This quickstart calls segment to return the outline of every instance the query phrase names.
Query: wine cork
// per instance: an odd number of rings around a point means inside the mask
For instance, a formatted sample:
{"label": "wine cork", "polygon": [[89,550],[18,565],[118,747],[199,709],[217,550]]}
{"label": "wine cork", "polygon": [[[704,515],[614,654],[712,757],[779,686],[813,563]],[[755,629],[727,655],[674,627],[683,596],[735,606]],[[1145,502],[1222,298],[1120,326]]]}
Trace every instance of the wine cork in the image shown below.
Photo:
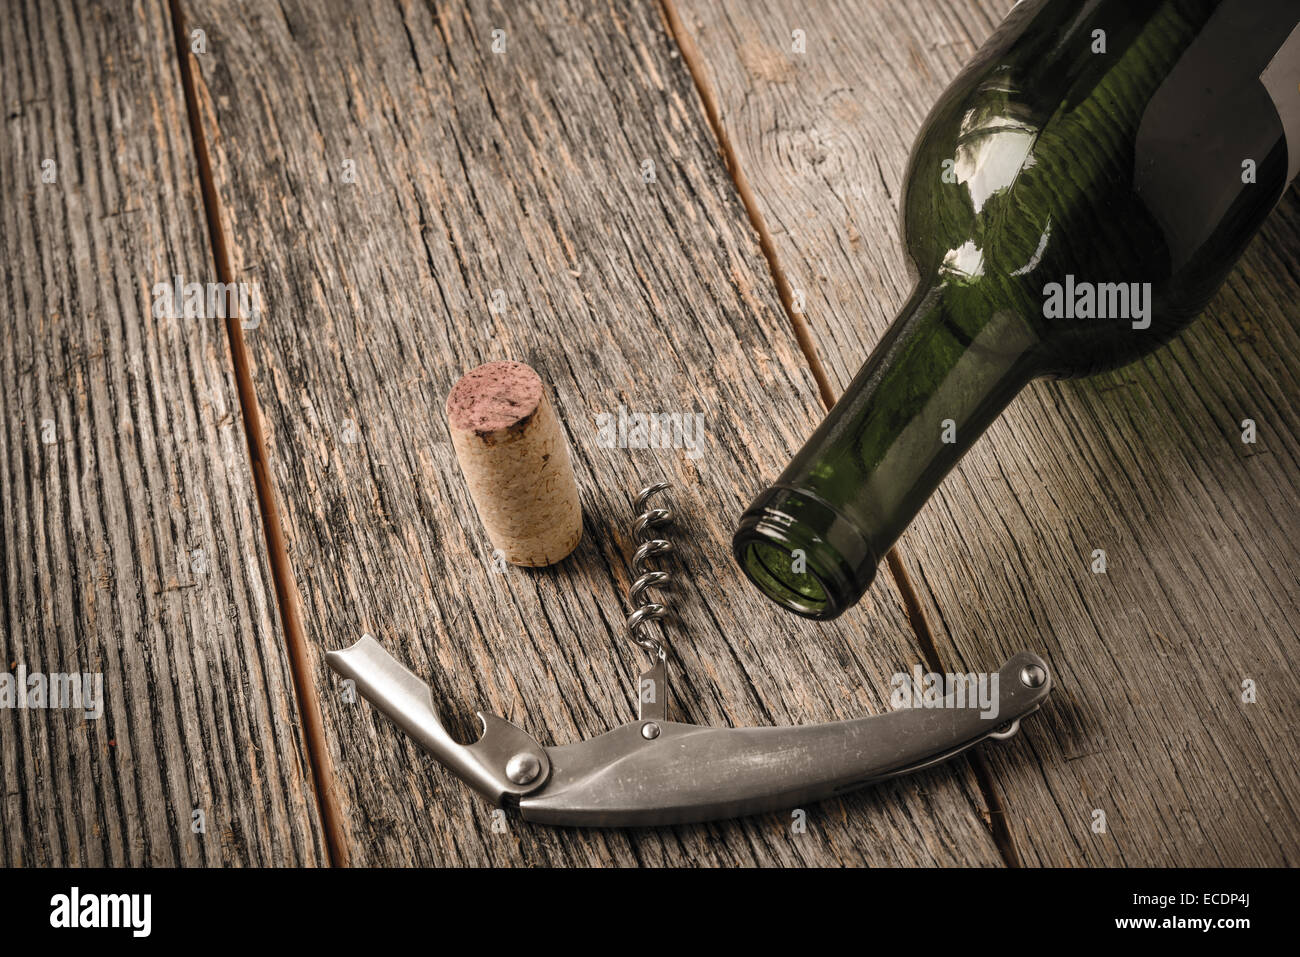
{"label": "wine cork", "polygon": [[515,361],[498,361],[482,365],[465,374],[449,392],[446,408],[455,450],[475,506],[493,544],[511,564],[535,567],[555,564],[575,549],[582,535],[582,513],[568,448],[558,419],[542,381],[531,367]]}

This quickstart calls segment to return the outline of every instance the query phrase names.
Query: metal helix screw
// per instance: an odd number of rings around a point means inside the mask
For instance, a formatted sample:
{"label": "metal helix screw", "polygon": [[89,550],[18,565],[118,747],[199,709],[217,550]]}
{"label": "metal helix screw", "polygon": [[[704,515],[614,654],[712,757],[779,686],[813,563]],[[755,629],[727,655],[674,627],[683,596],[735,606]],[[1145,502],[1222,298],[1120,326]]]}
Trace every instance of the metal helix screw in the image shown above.
{"label": "metal helix screw", "polygon": [[667,650],[663,639],[645,633],[645,627],[649,622],[662,619],[668,615],[668,607],[661,602],[646,600],[646,589],[663,587],[671,582],[671,575],[663,571],[647,567],[647,562],[654,558],[671,552],[673,547],[670,541],[655,536],[655,529],[671,523],[673,519],[672,507],[649,508],[650,498],[670,488],[667,482],[658,482],[642,489],[635,498],[635,511],[639,514],[634,524],[634,536],[641,542],[632,560],[632,568],[638,576],[629,590],[630,601],[636,608],[626,619],[626,633],[631,640],[661,661],[666,660]]}

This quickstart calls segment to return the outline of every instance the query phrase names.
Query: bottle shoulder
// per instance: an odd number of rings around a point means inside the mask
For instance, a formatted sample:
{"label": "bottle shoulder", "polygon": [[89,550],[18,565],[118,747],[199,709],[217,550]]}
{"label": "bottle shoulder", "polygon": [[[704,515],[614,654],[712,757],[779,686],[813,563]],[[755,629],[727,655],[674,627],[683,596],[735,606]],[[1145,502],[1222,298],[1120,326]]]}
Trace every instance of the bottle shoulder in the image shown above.
{"label": "bottle shoulder", "polygon": [[[1150,4],[1145,16],[1110,18],[1105,53],[1095,51],[1088,17],[1064,18],[1065,4],[1023,4],[1027,13],[988,45],[935,106],[914,146],[903,196],[902,220],[905,243],[918,272],[957,286],[956,297],[985,303],[959,311],[977,318],[1008,307],[1023,315],[1041,337],[1054,365],[1093,371],[1130,360],[1168,339],[1199,313],[1285,187],[1287,151],[1281,125],[1261,83],[1248,81],[1254,63],[1220,68],[1219,80],[1208,93],[1195,79],[1229,55],[1219,47],[1197,56],[1217,4]],[[1243,182],[1242,154],[1251,154],[1253,182]]]}

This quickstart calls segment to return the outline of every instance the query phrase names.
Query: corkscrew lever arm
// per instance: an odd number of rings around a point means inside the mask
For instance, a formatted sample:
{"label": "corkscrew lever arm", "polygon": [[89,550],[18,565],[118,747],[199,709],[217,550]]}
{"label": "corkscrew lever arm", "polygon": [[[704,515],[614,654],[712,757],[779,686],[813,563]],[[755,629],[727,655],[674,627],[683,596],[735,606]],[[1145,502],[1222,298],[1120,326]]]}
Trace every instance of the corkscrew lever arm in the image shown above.
{"label": "corkscrew lever arm", "polygon": [[496,716],[478,712],[484,730],[476,743],[466,746],[455,741],[445,729],[434,706],[429,686],[392,657],[375,639],[367,635],[350,648],[326,653],[327,664],[338,674],[355,682],[356,689],[387,717],[405,731],[442,764],[495,804],[501,805],[519,797],[545,780],[551,769],[546,750],[520,728]]}
{"label": "corkscrew lever arm", "polygon": [[451,741],[436,718],[427,686],[388,655],[374,639],[368,637],[352,647],[326,656],[334,670],[356,681],[358,690],[455,773],[498,805],[517,805],[524,820],[570,826],[640,826],[697,822],[792,807],[833,796],[941,762],[985,739],[1014,735],[1020,720],[1038,708],[1050,689],[1050,677],[1043,660],[1025,651],[1011,658],[987,683],[996,693],[975,703],[955,689],[945,700],[876,716],[818,725],[752,728],[716,728],[642,718],[584,742],[543,749],[529,735],[502,719],[480,714],[486,730],[477,744],[466,747]]}

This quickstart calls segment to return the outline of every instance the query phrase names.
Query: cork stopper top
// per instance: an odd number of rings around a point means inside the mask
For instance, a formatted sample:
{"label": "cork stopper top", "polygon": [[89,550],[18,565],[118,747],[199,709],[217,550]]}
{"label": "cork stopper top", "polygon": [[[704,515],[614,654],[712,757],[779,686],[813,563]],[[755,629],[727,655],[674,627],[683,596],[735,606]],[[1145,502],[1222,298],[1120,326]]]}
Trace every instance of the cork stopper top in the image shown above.
{"label": "cork stopper top", "polygon": [[446,409],[452,429],[463,432],[474,432],[483,437],[509,430],[522,428],[537,410],[542,400],[543,390],[541,379],[533,369],[526,364],[508,360],[487,363],[469,371],[453,386],[447,398]]}

